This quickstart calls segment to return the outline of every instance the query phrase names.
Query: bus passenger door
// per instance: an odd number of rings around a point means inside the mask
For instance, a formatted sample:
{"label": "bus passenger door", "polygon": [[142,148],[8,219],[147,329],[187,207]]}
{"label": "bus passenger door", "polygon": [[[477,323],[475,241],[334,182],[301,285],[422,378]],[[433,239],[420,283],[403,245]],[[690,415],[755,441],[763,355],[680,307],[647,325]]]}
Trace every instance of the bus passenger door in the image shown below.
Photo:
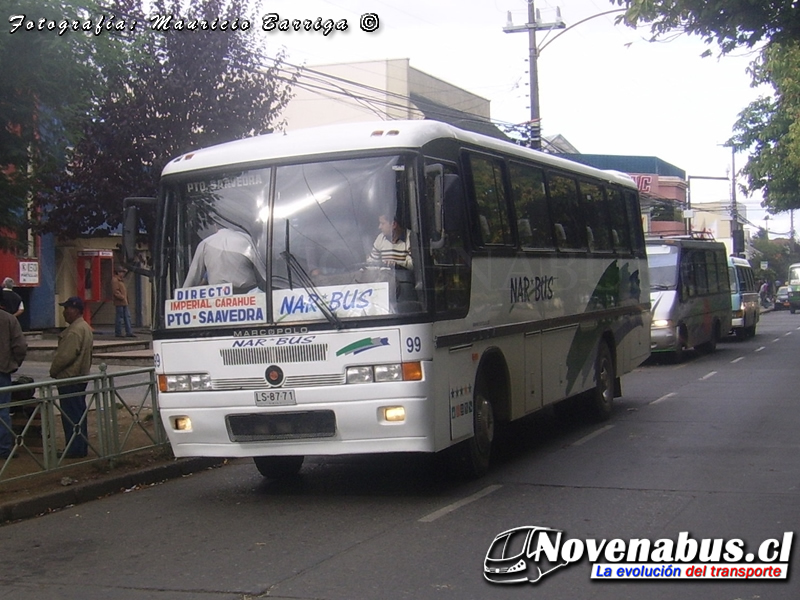
{"label": "bus passenger door", "polygon": [[542,370],[543,404],[549,404],[567,397],[568,381],[567,372],[569,366],[567,362],[571,346],[577,330],[577,325],[568,326],[542,332]]}
{"label": "bus passenger door", "polygon": [[525,335],[524,342],[525,368],[525,412],[528,413],[541,409],[543,405],[542,372],[544,367],[542,357],[542,334],[539,332],[534,332]]}

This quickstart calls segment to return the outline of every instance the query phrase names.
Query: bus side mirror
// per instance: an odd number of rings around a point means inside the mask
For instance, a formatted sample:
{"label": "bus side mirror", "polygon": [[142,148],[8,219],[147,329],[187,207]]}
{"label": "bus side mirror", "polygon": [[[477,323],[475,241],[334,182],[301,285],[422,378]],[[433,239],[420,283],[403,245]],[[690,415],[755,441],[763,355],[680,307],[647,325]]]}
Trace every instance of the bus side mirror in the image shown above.
{"label": "bus side mirror", "polygon": [[125,267],[136,273],[149,277],[153,276],[150,270],[142,268],[136,264],[136,243],[139,232],[139,213],[138,206],[141,204],[155,204],[156,199],[148,197],[132,197],[123,199],[123,208],[122,256]]}

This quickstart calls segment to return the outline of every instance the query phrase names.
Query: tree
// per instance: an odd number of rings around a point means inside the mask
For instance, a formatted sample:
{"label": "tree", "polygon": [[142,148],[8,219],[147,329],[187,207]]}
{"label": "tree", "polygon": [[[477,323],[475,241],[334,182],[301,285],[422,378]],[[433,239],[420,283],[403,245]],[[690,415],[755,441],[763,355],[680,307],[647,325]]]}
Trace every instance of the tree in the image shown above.
{"label": "tree", "polygon": [[[0,89],[0,208],[0,228],[13,231],[24,230],[29,198],[45,188],[47,179],[63,167],[66,148],[77,140],[80,130],[80,121],[90,108],[91,98],[104,82],[96,76],[96,65],[114,58],[119,41],[111,36],[96,36],[82,32],[66,31],[59,35],[57,27],[68,17],[84,20],[100,13],[95,3],[52,0],[25,0],[14,2],[0,0],[1,13],[6,20],[7,31],[0,35],[0,71],[2,78]],[[1,235],[0,248],[13,247],[13,236]],[[44,30],[30,30],[28,26],[35,26],[44,18]]]}
{"label": "tree", "polygon": [[[42,197],[40,201],[48,206],[49,218],[43,228],[64,237],[75,237],[88,234],[105,235],[120,224],[122,217],[122,200],[127,196],[152,196],[156,194],[160,173],[167,161],[192,149],[267,132],[281,126],[280,112],[289,100],[296,72],[287,73],[280,52],[269,67],[264,66],[255,46],[254,32],[177,29],[175,23],[190,24],[218,19],[231,21],[249,14],[247,0],[205,0],[187,5],[177,0],[156,0],[151,13],[173,16],[169,27],[157,32],[148,29],[130,44],[124,68],[107,73],[109,80],[106,94],[98,100],[98,107],[85,127],[83,138],[71,154],[69,168],[57,185],[57,193]],[[129,0],[134,5],[126,8],[127,13],[143,14],[142,0]]]}
{"label": "tree", "polygon": [[751,68],[754,85],[771,84],[775,92],[772,97],[761,97],[743,110],[734,126],[734,135],[729,143],[737,148],[750,150],[748,161],[742,171],[747,180],[746,191],[762,191],[765,205],[774,213],[800,207],[800,42],[781,44],[770,43],[763,51],[759,60],[754,62]]}
{"label": "tree", "polygon": [[628,8],[620,19],[632,26],[649,23],[654,39],[678,30],[702,36],[708,43],[716,42],[725,53],[741,47],[751,48],[761,42],[773,41],[779,43],[800,39],[800,4],[794,0],[611,0],[615,4]]}
{"label": "tree", "polygon": [[649,23],[654,40],[676,30],[700,35],[709,43],[717,42],[724,54],[741,47],[750,48],[762,44],[760,55],[750,66],[754,86],[769,84],[775,90],[771,97],[762,97],[743,109],[733,127],[733,135],[728,144],[741,151],[749,151],[748,161],[742,171],[748,182],[742,189],[747,193],[761,191],[764,196],[763,205],[774,213],[800,207],[800,1],[787,0],[611,0],[628,8],[621,20],[632,26]]}

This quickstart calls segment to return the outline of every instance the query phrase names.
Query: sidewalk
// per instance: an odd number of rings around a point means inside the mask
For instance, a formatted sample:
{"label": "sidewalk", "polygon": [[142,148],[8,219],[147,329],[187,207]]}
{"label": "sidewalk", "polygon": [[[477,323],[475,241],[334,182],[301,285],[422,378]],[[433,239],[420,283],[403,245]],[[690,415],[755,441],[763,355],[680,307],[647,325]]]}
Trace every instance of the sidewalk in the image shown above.
{"label": "sidewalk", "polygon": [[[174,459],[168,447],[137,451],[117,459],[113,469],[103,462],[80,463],[23,479],[0,482],[0,524],[41,515],[112,494],[154,484],[226,464],[225,459],[203,457]],[[137,338],[115,338],[113,331],[95,330],[92,372],[96,372],[103,362],[111,373],[153,366],[150,332],[137,330]],[[58,341],[56,332],[26,332],[29,346],[27,359],[15,376],[26,375],[33,378],[37,383],[49,380],[49,366]]]}

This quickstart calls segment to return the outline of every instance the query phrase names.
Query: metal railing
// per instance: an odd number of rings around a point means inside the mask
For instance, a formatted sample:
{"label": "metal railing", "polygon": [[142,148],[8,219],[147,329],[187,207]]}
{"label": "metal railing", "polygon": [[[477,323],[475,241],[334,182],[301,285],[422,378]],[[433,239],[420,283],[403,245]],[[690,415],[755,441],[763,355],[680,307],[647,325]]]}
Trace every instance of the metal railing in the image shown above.
{"label": "metal railing", "polygon": [[[113,467],[114,461],[127,454],[150,448],[166,446],[168,441],[160,419],[156,390],[156,379],[153,367],[109,373],[105,364],[100,364],[100,373],[79,377],[22,384],[0,388],[0,392],[12,392],[10,424],[0,419],[0,427],[12,430],[15,442],[9,457],[0,461],[0,490],[5,482],[31,477],[82,463],[105,461]],[[65,434],[60,407],[60,400],[85,394],[86,408],[77,424],[67,419],[68,430]],[[86,458],[71,459],[68,454],[83,430],[88,430]],[[87,383],[85,391],[59,395],[58,386]]]}

